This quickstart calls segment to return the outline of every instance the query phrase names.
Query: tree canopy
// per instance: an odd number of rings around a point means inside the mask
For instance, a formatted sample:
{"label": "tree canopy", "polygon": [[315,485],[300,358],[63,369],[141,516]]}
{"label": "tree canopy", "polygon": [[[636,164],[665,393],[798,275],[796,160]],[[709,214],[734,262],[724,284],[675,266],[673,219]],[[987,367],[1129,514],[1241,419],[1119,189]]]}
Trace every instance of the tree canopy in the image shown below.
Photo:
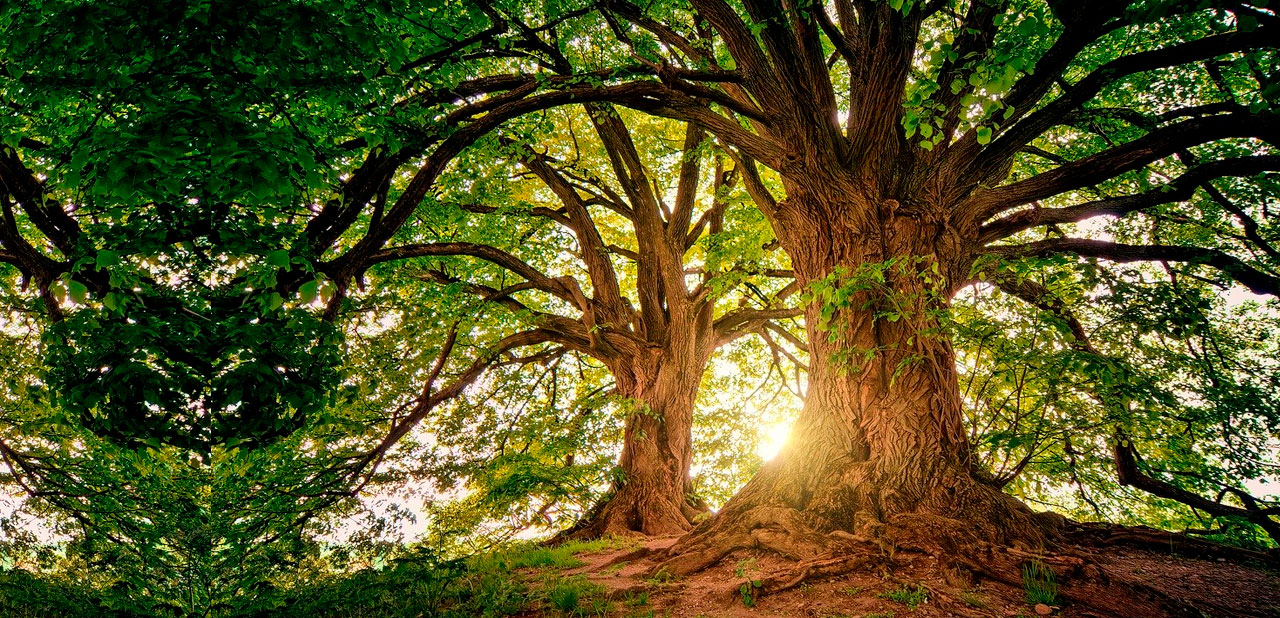
{"label": "tree canopy", "polygon": [[535,4],[503,0],[250,2],[17,0],[0,12],[0,239],[0,608],[58,615],[264,616],[304,597],[313,583],[410,555],[448,572],[448,561],[521,535],[584,540],[614,533],[683,534],[661,560],[668,573],[693,573],[744,547],[776,552],[798,565],[765,581],[764,593],[860,563],[854,557],[885,544],[918,548],[995,579],[1008,565],[971,559],[978,546],[1053,546],[1080,520],[1144,525],[1264,553],[1280,544],[1280,153],[1280,18],[1266,2],[967,0],[568,0]]}

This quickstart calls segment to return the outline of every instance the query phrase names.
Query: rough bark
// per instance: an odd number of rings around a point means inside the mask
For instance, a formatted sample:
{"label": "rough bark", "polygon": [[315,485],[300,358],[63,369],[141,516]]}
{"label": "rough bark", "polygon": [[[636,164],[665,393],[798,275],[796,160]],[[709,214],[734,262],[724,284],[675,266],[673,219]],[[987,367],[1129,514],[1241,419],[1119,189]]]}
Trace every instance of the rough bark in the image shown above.
{"label": "rough bark", "polygon": [[618,461],[619,477],[610,496],[586,519],[567,533],[571,536],[589,538],[638,532],[647,535],[666,535],[683,533],[691,529],[694,516],[706,509],[692,496],[690,469],[692,458],[692,418],[700,380],[707,361],[707,350],[705,344],[689,346],[693,356],[674,354],[655,355],[656,362],[626,370],[614,370],[618,381],[616,392],[635,406],[626,423],[622,452]]}
{"label": "rough bark", "polygon": [[785,448],[717,514],[679,542],[664,567],[678,574],[700,569],[738,548],[763,547],[804,562],[818,559],[850,542],[883,546],[926,545],[946,552],[976,541],[1038,547],[1047,534],[1028,508],[980,480],[961,426],[961,404],[953,351],[932,310],[944,307],[950,287],[931,288],[943,276],[955,282],[966,264],[961,241],[937,222],[900,211],[896,200],[861,197],[856,185],[829,177],[824,182],[788,187],[788,196],[772,214],[774,226],[801,283],[848,281],[847,274],[874,269],[885,273],[884,285],[858,286],[834,314],[823,315],[824,300],[812,301],[805,311],[811,356],[807,399]]}

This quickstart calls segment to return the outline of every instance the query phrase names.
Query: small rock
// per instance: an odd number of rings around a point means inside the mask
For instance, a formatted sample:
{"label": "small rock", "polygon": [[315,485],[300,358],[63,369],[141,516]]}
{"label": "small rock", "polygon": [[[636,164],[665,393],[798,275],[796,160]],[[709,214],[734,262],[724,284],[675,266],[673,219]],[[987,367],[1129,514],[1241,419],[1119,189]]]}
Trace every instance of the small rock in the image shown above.
{"label": "small rock", "polygon": [[1046,616],[1052,614],[1053,611],[1051,607],[1042,603],[1040,603],[1035,605],[1034,609],[1035,613],[1042,616]]}

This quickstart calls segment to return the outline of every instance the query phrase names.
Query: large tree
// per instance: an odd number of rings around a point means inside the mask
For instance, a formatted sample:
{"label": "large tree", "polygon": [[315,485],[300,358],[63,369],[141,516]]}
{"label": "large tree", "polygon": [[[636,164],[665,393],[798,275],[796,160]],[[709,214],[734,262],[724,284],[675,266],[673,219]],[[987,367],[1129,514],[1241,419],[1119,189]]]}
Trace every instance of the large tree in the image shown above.
{"label": "large tree", "polygon": [[[788,271],[767,267],[771,232],[749,213],[755,212],[734,190],[736,171],[724,155],[711,152],[706,134],[695,126],[639,117],[645,137],[638,138],[618,110],[597,103],[578,114],[561,113],[560,139],[538,148],[504,137],[456,162],[474,176],[497,148],[500,176],[515,164],[537,180],[541,190],[503,191],[488,197],[477,179],[460,191],[438,190],[435,202],[470,213],[459,228],[428,222],[407,225],[399,234],[407,240],[372,255],[372,264],[415,258],[461,257],[498,267],[498,276],[446,269],[442,263],[422,275],[440,284],[460,286],[487,302],[508,309],[528,327],[503,341],[504,352],[545,344],[598,359],[613,377],[612,393],[628,410],[617,481],[610,497],[573,532],[584,537],[632,531],[653,534],[685,532],[700,509],[691,481],[693,412],[704,370],[716,349],[748,333],[768,328],[787,332],[771,322],[800,313],[774,300],[793,293]],[[593,130],[598,139],[571,136]],[[511,242],[499,243],[500,234],[512,236]],[[678,142],[678,148],[663,144],[663,138]],[[734,255],[724,249],[745,248]]]}
{"label": "large tree", "polygon": [[[1066,253],[1112,261],[1162,261],[1193,274],[1238,283],[1261,295],[1280,292],[1275,256],[1264,227],[1268,183],[1242,181],[1276,169],[1277,118],[1271,110],[1277,22],[1271,11],[1239,2],[1207,8],[1195,3],[881,2],[783,3],[748,0],[739,7],[722,0],[691,0],[690,5],[607,3],[602,9],[634,56],[648,63],[666,92],[628,104],[699,124],[735,148],[745,170],[761,163],[771,172],[743,176],[790,258],[798,281],[813,290],[806,314],[811,357],[807,399],[788,446],[719,513],[680,542],[668,567],[680,572],[705,566],[738,547],[761,546],[809,559],[828,551],[834,539],[865,539],[877,535],[928,545],[945,539],[1039,545],[1055,531],[1002,492],[976,466],[964,433],[954,354],[941,322],[951,296],[975,281],[989,255],[1008,259]],[[1103,216],[1135,218],[1170,212],[1202,190],[1214,199],[1180,220],[1211,215],[1234,234],[1153,233],[1135,242],[1072,236],[1068,224]],[[782,195],[770,194],[771,177]]]}
{"label": "large tree", "polygon": [[[491,300],[543,312],[496,350],[558,344],[609,359],[634,399],[687,392],[691,380],[660,361],[705,354],[707,330],[672,339],[677,321],[716,326],[708,304],[685,269],[694,211],[674,189],[671,211],[609,105],[673,119],[718,140],[807,293],[806,324],[811,355],[808,398],[790,444],[730,504],[676,547],[670,569],[698,569],[738,547],[763,546],[803,559],[876,541],[956,549],[975,542],[1039,545],[1055,530],[999,489],[1018,469],[987,473],[965,436],[953,341],[955,296],[982,278],[1065,324],[1075,350],[1098,357],[1097,324],[1069,303],[1097,297],[1096,289],[1066,297],[1042,281],[1071,254],[1091,260],[1158,263],[1180,304],[1188,287],[1220,285],[1276,296],[1275,197],[1276,13],[1251,3],[838,0],[823,4],[717,0],[549,3],[536,9],[519,2],[258,4],[251,10],[194,2],[151,7],[31,0],[3,8],[0,98],[13,113],[0,118],[0,266],[21,310],[40,317],[44,337],[42,378],[6,385],[5,398],[25,404],[4,426],[5,479],[128,544],[166,552],[182,536],[190,555],[196,573],[253,573],[218,584],[225,592],[272,569],[273,556],[246,570],[242,547],[291,536],[308,521],[298,496],[328,505],[359,490],[371,463],[411,427],[395,408],[387,438],[349,463],[271,470],[283,448],[304,456],[328,450],[297,431],[337,432],[324,416],[340,385],[337,320],[360,303],[361,274],[403,256],[480,258],[522,278]],[[585,272],[574,284],[524,260],[419,234],[417,223],[442,192],[438,181],[464,154],[494,143],[491,133],[580,102],[590,106],[614,177],[611,217],[632,211],[636,244],[607,258],[586,250],[602,206],[556,157],[502,155],[552,172],[541,177],[560,201],[540,213],[474,212],[471,221],[540,219],[573,235]],[[1132,387],[1095,392],[1119,482],[1272,530],[1276,508],[1227,487],[1208,500],[1218,479],[1172,482],[1140,457],[1161,432],[1139,437],[1127,421],[1141,404]],[[1200,394],[1251,399],[1214,381],[1244,374],[1253,348],[1212,336],[1180,357],[1152,345],[1151,357],[1232,370],[1210,375]],[[484,353],[444,384],[431,362],[420,363],[422,415],[499,359]],[[135,506],[176,490],[116,481],[157,461],[200,500],[157,500],[164,517]],[[662,450],[663,424],[638,413],[631,444]],[[1091,279],[1119,306],[1138,295],[1110,276]],[[627,261],[637,261],[635,309],[619,299]],[[1227,430],[1220,458],[1255,448]],[[467,336],[461,330],[441,338],[440,359]],[[718,330],[731,336],[755,323],[728,320]],[[801,571],[827,572],[854,562],[838,560]],[[47,389],[53,398],[26,402],[26,391]],[[559,341],[536,329],[562,325]],[[664,475],[668,508],[677,482]]]}
{"label": "large tree", "polygon": [[[444,106],[397,149],[348,142],[369,153],[314,218],[295,250],[335,284],[333,313],[351,282],[383,253],[456,155],[504,122],[560,104],[607,102],[696,124],[728,145],[745,187],[768,220],[801,285],[810,291],[806,320],[811,356],[808,396],[789,449],[764,469],[725,509],[676,548],[676,570],[697,568],[743,545],[764,545],[797,556],[816,556],[835,532],[863,539],[871,532],[930,539],[958,529],[986,541],[1039,544],[1052,532],[978,467],[964,436],[954,354],[944,327],[949,299],[990,270],[990,261],[1070,254],[1116,261],[1160,261],[1197,274],[1204,269],[1263,294],[1277,291],[1263,207],[1241,201],[1269,190],[1256,176],[1275,169],[1276,116],[1271,112],[1274,15],[1250,4],[1209,7],[1180,3],[1062,5],[1030,2],[847,2],[794,4],[702,0],[641,5],[618,1],[557,8],[546,14],[485,2],[442,52],[408,66],[453,67],[446,54],[465,59],[487,76],[451,81],[410,94],[391,108]],[[1242,232],[1121,234],[1102,241],[1070,225],[1105,215],[1127,219],[1154,217],[1183,226]],[[1197,217],[1167,215],[1202,191],[1212,199],[1196,201]],[[394,172],[411,163],[418,169],[407,185],[393,188]],[[302,283],[296,275],[281,282],[286,291]],[[542,71],[534,76],[509,73],[514,67]]]}

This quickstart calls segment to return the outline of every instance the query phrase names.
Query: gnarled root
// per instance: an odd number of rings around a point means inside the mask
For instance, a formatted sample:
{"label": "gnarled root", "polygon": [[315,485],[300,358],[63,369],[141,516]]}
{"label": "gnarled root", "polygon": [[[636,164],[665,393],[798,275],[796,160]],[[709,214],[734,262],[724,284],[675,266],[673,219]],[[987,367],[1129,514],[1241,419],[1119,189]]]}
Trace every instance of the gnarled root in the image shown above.
{"label": "gnarled root", "polygon": [[828,578],[872,567],[883,562],[881,558],[866,552],[799,563],[790,570],[774,574],[760,580],[759,594],[773,594],[796,587],[811,579]]}
{"label": "gnarled root", "polygon": [[[766,550],[797,562],[792,568],[760,578],[759,594],[771,594],[797,586],[806,581],[892,563],[897,552],[914,552],[935,556],[940,564],[959,565],[975,574],[987,570],[978,566],[987,560],[991,547],[1004,547],[1027,556],[1040,552],[1058,531],[1052,520],[1038,517],[1019,502],[960,473],[937,477],[925,491],[906,496],[878,477],[874,468],[865,464],[848,467],[841,475],[841,482],[830,483],[823,491],[808,495],[802,510],[778,497],[795,496],[774,479],[772,487],[748,487],[717,515],[699,525],[671,548],[655,570],[681,576],[708,568],[738,550]],[[1010,560],[1001,581],[1016,581],[1019,576],[1017,560]]]}
{"label": "gnarled root", "polygon": [[800,512],[792,508],[772,506],[760,506],[745,511],[731,518],[722,513],[696,528],[668,551],[669,558],[660,564],[654,572],[665,571],[673,575],[681,576],[710,567],[732,552],[744,549],[766,549],[797,561],[812,560],[831,551],[832,538],[818,532],[806,523]]}
{"label": "gnarled root", "polygon": [[1167,552],[1176,551],[1179,555],[1209,558],[1221,558],[1238,562],[1253,561],[1280,567],[1280,549],[1266,552],[1228,546],[1185,534],[1140,526],[1122,526],[1102,523],[1080,522],[1072,525],[1067,533],[1068,538],[1078,543],[1090,546],[1126,546]]}
{"label": "gnarled root", "polygon": [[696,507],[685,502],[646,494],[626,485],[598,504],[578,523],[554,536],[547,544],[555,545],[570,540],[594,539],[609,536],[623,536],[636,535],[661,536],[682,534],[693,528],[692,517],[700,512]]}

